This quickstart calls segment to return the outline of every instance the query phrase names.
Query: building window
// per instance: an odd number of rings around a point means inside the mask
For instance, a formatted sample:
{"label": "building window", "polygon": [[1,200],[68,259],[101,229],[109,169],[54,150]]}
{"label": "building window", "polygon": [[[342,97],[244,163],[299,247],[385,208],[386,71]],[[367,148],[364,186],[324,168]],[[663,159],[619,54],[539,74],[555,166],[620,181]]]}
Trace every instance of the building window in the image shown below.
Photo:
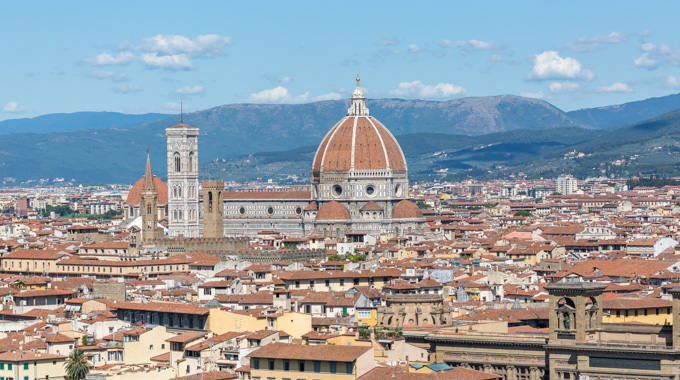
{"label": "building window", "polygon": [[179,153],[175,153],[174,156],[174,166],[175,172],[180,172],[181,170],[181,163]]}
{"label": "building window", "polygon": [[270,370],[274,370],[275,366],[274,365],[274,360],[270,360],[272,359],[268,360],[268,369]]}
{"label": "building window", "polygon": [[28,370],[29,369],[29,365],[28,363],[24,363],[24,370]]}
{"label": "building window", "polygon": [[283,370],[285,371],[289,371],[290,369],[290,361],[288,360],[284,360],[283,363]]}
{"label": "building window", "polygon": [[371,310],[369,309],[358,309],[357,312],[357,318],[360,319],[370,319],[371,317]]}
{"label": "building window", "polygon": [[316,373],[320,373],[320,369],[321,363],[319,361],[315,361],[314,364],[314,372]]}
{"label": "building window", "polygon": [[303,361],[299,361],[298,364],[298,371],[300,372],[304,372],[305,370],[305,362]]}
{"label": "building window", "polygon": [[325,280],[325,286],[328,287],[330,286],[330,280]]}
{"label": "building window", "polygon": [[353,363],[346,363],[346,373],[348,374],[352,374],[353,372]]}
{"label": "building window", "polygon": [[255,369],[259,369],[260,367],[260,363],[259,359],[255,359],[257,358],[253,359],[252,360],[252,368]]}
{"label": "building window", "polygon": [[331,374],[335,374],[337,371],[337,367],[336,369],[337,363],[333,362],[331,362],[330,365],[330,372]]}

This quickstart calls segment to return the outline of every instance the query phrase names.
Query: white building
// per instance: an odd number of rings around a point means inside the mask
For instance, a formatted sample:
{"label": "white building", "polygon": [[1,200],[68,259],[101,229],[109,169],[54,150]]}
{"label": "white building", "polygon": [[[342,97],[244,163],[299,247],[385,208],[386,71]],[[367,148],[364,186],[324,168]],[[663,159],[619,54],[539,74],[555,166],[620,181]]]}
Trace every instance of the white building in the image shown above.
{"label": "white building", "polygon": [[199,128],[180,123],[179,125],[166,128],[167,143],[168,203],[168,232],[170,236],[200,237],[200,228],[199,223],[201,210],[199,204],[198,155],[198,142]]}
{"label": "white building", "polygon": [[569,175],[559,175],[557,179],[557,183],[556,190],[559,193],[563,195],[568,195],[576,193],[578,189],[578,181],[573,176]]}

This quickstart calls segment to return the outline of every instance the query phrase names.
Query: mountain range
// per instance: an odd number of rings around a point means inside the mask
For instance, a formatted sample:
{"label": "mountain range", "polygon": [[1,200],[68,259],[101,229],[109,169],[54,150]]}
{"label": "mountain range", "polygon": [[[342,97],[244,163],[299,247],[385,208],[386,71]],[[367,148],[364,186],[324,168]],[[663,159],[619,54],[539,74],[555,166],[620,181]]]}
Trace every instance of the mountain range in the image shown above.
{"label": "mountain range", "polygon": [[[398,139],[408,159],[411,176],[426,178],[439,169],[439,175],[510,175],[522,169],[532,175],[547,172],[531,161],[536,159],[570,149],[594,151],[599,140],[629,146],[613,128],[617,125],[637,123],[680,107],[680,94],[614,106],[565,112],[542,100],[508,95],[437,101],[388,99],[369,100],[367,104],[372,115],[385,124]],[[5,142],[0,148],[0,178],[12,177],[21,180],[63,177],[81,183],[132,183],[143,174],[145,150],[150,149],[154,170],[160,177],[165,177],[165,127],[177,124],[179,117],[158,114],[132,115],[109,113],[49,114],[33,119],[8,120],[0,123],[0,131],[24,131],[0,135]],[[292,174],[307,179],[314,150],[327,131],[344,116],[349,105],[348,99],[291,105],[243,104],[226,105],[184,115],[184,122],[201,128],[199,159],[203,174],[227,179],[284,178]],[[653,132],[664,134],[665,128],[674,128],[673,113],[655,122],[666,124]],[[631,134],[644,140],[650,134]],[[555,165],[555,170],[567,169],[568,165]],[[134,126],[138,117],[142,123]]]}

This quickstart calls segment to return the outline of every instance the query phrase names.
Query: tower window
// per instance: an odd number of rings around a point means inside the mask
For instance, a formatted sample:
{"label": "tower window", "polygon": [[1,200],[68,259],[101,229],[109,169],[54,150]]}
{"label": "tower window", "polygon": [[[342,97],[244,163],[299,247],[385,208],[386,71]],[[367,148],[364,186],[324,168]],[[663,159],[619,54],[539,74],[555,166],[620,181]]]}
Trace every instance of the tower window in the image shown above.
{"label": "tower window", "polygon": [[273,207],[269,206],[271,207],[268,207],[266,211],[268,215],[271,215],[269,216],[273,215],[274,211]]}
{"label": "tower window", "polygon": [[188,164],[188,169],[190,172],[193,171],[194,151],[189,153]]}
{"label": "tower window", "polygon": [[180,172],[181,170],[181,163],[179,153],[175,153],[174,158],[175,172]]}
{"label": "tower window", "polygon": [[213,197],[212,192],[208,192],[208,211],[211,212],[213,211]]}

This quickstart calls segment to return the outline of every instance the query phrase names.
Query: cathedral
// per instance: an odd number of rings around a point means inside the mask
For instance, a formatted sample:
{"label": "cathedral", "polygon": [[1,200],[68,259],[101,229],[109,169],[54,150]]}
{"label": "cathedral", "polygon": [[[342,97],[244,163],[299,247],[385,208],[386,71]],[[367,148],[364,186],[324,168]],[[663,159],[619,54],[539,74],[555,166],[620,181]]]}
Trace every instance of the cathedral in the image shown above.
{"label": "cathedral", "polygon": [[[378,237],[382,234],[400,236],[411,233],[425,233],[427,228],[423,214],[415,204],[407,199],[409,187],[407,162],[398,142],[386,127],[371,115],[366,105],[366,98],[357,78],[347,114],[332,127],[320,143],[312,163],[311,186],[295,187],[283,192],[262,191],[248,192],[236,192],[224,191],[224,181],[198,181],[198,142],[199,128],[182,123],[166,128],[168,181],[166,185],[155,176],[153,180],[159,202],[157,216],[167,216],[168,227],[165,233],[169,236],[200,237],[253,236],[262,231],[276,231],[292,236],[318,236],[343,239],[348,235]],[[125,215],[130,220],[142,215],[140,194],[149,180],[140,179],[132,188],[128,197]]]}

